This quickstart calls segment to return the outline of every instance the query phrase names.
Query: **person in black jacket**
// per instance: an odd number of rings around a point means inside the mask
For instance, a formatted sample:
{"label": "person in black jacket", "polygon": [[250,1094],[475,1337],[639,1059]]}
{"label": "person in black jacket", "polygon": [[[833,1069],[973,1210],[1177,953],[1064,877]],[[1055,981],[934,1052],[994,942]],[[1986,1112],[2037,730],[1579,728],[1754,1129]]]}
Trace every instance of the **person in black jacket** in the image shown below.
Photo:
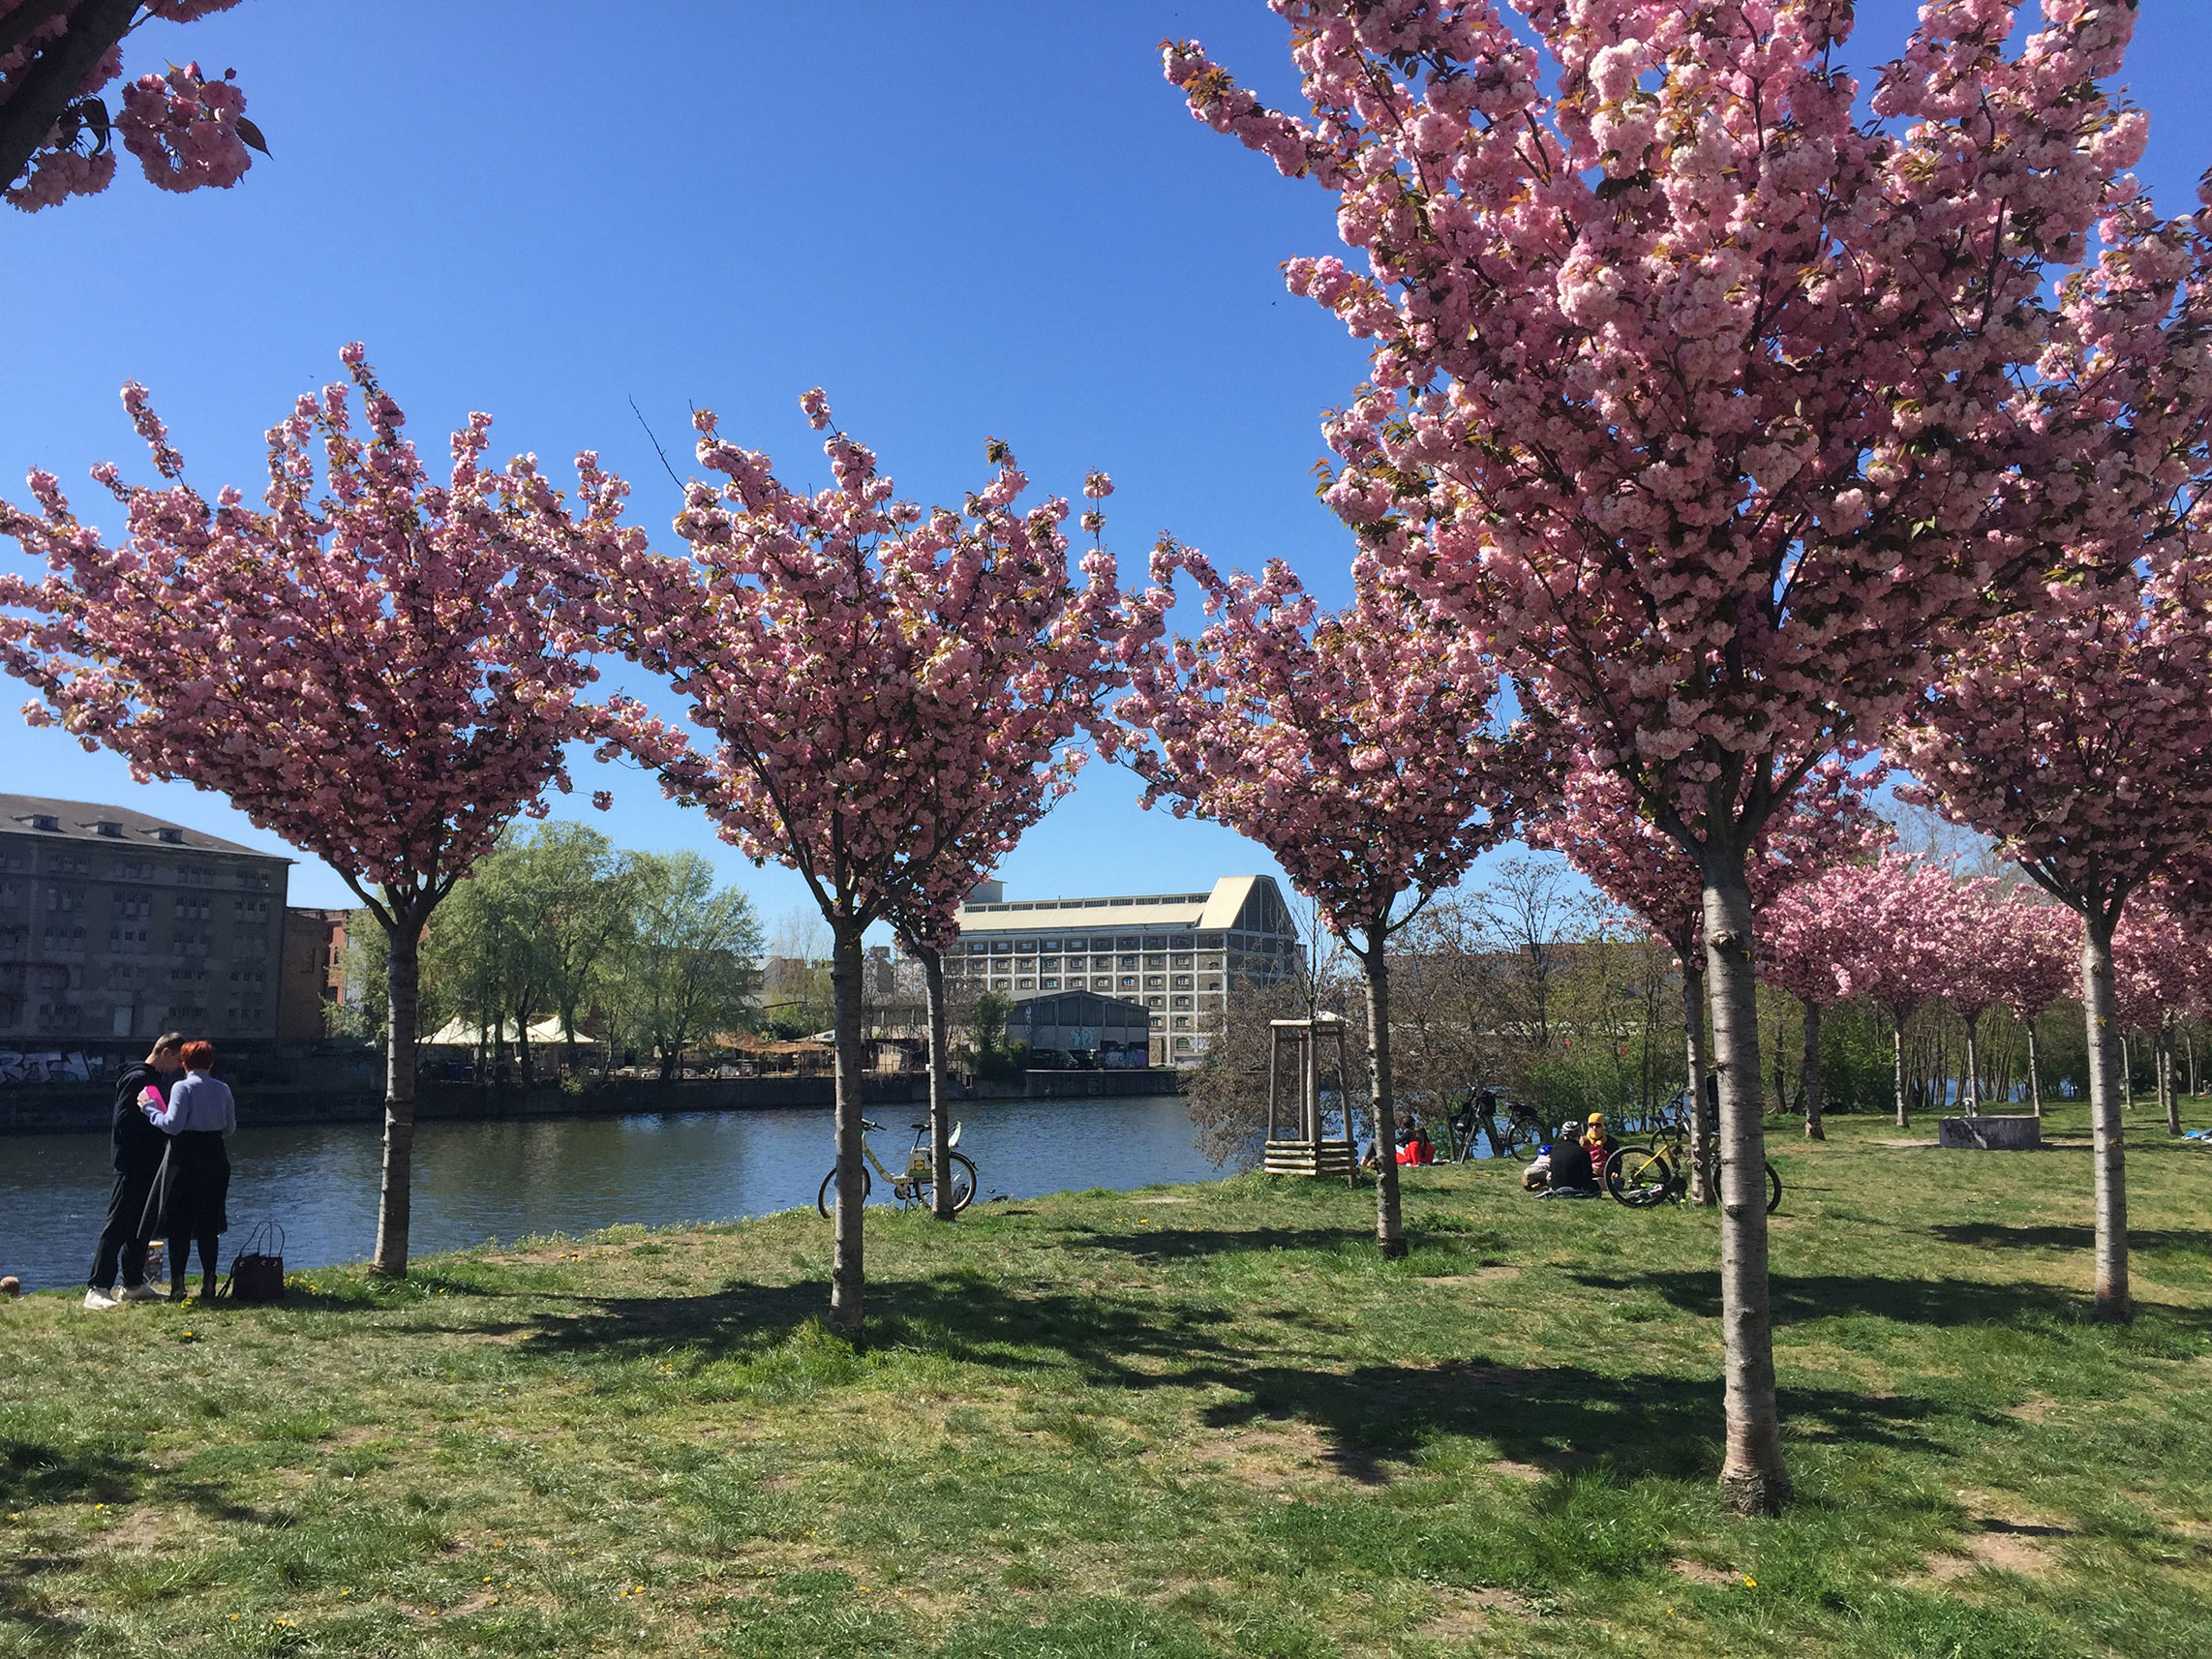
{"label": "person in black jacket", "polygon": [[111,1145],[115,1177],[106,1222],[100,1239],[84,1301],[86,1309],[100,1310],[116,1306],[115,1286],[119,1268],[123,1284],[120,1301],[158,1299],[161,1293],[145,1283],[146,1242],[138,1237],[140,1219],[170,1138],[149,1121],[140,1104],[140,1094],[149,1086],[166,1093],[167,1083],[183,1071],[183,1036],[173,1032],[161,1035],[143,1061],[125,1070],[117,1081],[112,1110]]}

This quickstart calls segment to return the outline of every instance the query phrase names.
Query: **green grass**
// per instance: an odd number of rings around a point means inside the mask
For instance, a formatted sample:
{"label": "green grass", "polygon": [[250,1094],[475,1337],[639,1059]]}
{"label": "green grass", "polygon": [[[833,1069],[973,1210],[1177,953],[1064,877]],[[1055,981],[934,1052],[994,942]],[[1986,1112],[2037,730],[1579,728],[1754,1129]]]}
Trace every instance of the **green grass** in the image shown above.
{"label": "green grass", "polygon": [[605,1235],[425,1260],[404,1286],[318,1271],[280,1309],[127,1307],[96,1317],[50,1294],[0,1309],[0,1655],[294,1654],[1128,1655],[1834,1655],[1857,1659],[2199,1659],[2212,1644],[2212,1150],[2171,1145],[2142,1112],[2130,1154],[2138,1320],[2116,1329],[2087,1319],[2089,1168],[2084,1149],[1981,1156],[1882,1146],[1883,1125],[1835,1119],[1825,1146],[1775,1138],[1790,1193],[1773,1235],[1779,1371],[1798,1501],[1779,1522],[1742,1522],[1721,1511],[1713,1216],[1527,1199],[1506,1167],[1413,1173],[1410,1257],[1385,1264],[1363,1238],[1373,1193],[1245,1176],[1220,1185],[994,1205],[948,1228],[918,1215],[870,1214],[870,1339],[858,1349],[823,1334],[828,1228],[809,1210],[736,1226]]}

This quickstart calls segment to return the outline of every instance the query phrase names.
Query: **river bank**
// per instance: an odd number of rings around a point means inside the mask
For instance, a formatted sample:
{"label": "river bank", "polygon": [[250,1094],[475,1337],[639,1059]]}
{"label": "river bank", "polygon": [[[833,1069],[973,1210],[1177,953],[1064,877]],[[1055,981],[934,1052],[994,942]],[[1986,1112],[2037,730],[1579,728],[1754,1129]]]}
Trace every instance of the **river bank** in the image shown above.
{"label": "river bank", "polygon": [[1967,1153],[1882,1146],[1882,1124],[1844,1119],[1825,1144],[1776,1143],[1790,1195],[1773,1232],[1778,1369],[1796,1503],[1777,1523],[1732,1520],[1714,1493],[1720,1418],[1712,1214],[1529,1200],[1499,1164],[1408,1171],[1409,1258],[1383,1263],[1367,1241],[1373,1192],[1266,1178],[985,1206],[952,1226],[886,1210],[868,1218],[869,1340],[856,1348],[822,1332],[829,1238],[811,1215],[659,1233],[635,1228],[424,1261],[398,1286],[339,1270],[300,1276],[281,1308],[148,1307],[91,1316],[49,1295],[0,1308],[0,1540],[11,1559],[0,1621],[13,1655],[154,1655],[220,1634],[224,1651],[506,1655],[953,1655],[953,1659],[1375,1655],[1809,1655],[1816,1659],[2197,1659],[2212,1622],[2212,1257],[2203,1235],[2209,1155],[2132,1127],[2137,1321],[2111,1329],[2087,1318],[2089,1168],[2083,1152]]}

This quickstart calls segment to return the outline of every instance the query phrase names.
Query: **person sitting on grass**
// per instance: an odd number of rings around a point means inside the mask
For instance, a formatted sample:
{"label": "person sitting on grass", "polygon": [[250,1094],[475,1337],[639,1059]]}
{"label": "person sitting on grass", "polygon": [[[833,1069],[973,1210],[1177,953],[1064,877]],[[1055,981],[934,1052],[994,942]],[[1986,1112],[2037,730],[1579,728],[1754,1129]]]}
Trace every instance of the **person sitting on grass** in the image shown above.
{"label": "person sitting on grass", "polygon": [[1562,1126],[1551,1148],[1547,1189],[1540,1196],[1596,1196],[1598,1191],[1597,1175],[1593,1169],[1591,1148],[1575,1131],[1572,1123]]}
{"label": "person sitting on grass", "polygon": [[1581,1141],[1589,1151],[1597,1183],[1601,1184],[1612,1156],[1619,1148],[1619,1144],[1609,1131],[1603,1112],[1593,1112],[1589,1115]]}
{"label": "person sitting on grass", "polygon": [[1435,1163],[1435,1149],[1419,1121],[1415,1118],[1401,1130],[1396,1157],[1398,1163],[1403,1166],[1426,1165]]}

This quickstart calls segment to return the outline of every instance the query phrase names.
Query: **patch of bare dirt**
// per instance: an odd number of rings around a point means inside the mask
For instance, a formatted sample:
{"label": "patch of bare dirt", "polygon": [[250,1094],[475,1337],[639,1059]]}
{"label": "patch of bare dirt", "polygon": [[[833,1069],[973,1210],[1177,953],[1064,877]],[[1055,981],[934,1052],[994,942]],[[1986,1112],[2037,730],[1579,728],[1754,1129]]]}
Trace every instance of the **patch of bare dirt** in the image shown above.
{"label": "patch of bare dirt", "polygon": [[1552,1471],[1536,1463],[1509,1458],[1500,1458],[1492,1461],[1489,1466],[1496,1472],[1508,1478],[1530,1484],[1539,1483],[1549,1478]]}
{"label": "patch of bare dirt", "polygon": [[1670,1568],[1678,1575],[1693,1583],[1715,1588],[1732,1588],[1741,1585],[1742,1576],[1720,1569],[1704,1562],[1678,1556],[1669,1561]]}
{"label": "patch of bare dirt", "polygon": [[1518,1616],[1526,1614],[1526,1603],[1514,1592],[1492,1587],[1472,1590],[1439,1589],[1435,1595],[1439,1610],[1414,1632],[1426,1639],[1450,1643],[1475,1640],[1490,1632],[1495,1615]]}
{"label": "patch of bare dirt", "polygon": [[1481,1268],[1469,1273],[1424,1277],[1418,1282],[1436,1286],[1454,1286],[1502,1282],[1518,1278],[1523,1270],[1518,1266],[1505,1265]]}
{"label": "patch of bare dirt", "polygon": [[1888,1148],[1910,1149],[1933,1149],[1939,1146],[1938,1140],[1931,1138],[1877,1137],[1872,1140],[1873,1145]]}
{"label": "patch of bare dirt", "polygon": [[2017,1405],[2008,1408],[2007,1414],[2016,1420],[2033,1424],[2045,1423],[2058,1403],[2049,1397],[2035,1394]]}
{"label": "patch of bare dirt", "polygon": [[2075,1535],[2072,1529],[2021,1511],[2016,1504],[1986,1494],[1962,1491],[1959,1500],[1969,1509],[1969,1529],[1956,1553],[1947,1553],[1929,1562],[1924,1575],[1928,1582],[1943,1584],[1984,1568],[2035,1577],[2045,1575],[2055,1567],[2047,1553],[2061,1540]]}
{"label": "patch of bare dirt", "polygon": [[1292,1419],[1265,1422],[1225,1435],[1197,1449],[1193,1457],[1202,1469],[1227,1477],[1254,1492],[1281,1493],[1287,1502],[1290,1495],[1282,1490],[1296,1485],[1351,1481],[1376,1485],[1388,1477],[1367,1458],[1349,1459],[1308,1423]]}
{"label": "patch of bare dirt", "polygon": [[1136,1205],[1169,1205],[1186,1204],[1194,1202],[1191,1197],[1179,1195],[1160,1195],[1131,1197],[1130,1202]]}

